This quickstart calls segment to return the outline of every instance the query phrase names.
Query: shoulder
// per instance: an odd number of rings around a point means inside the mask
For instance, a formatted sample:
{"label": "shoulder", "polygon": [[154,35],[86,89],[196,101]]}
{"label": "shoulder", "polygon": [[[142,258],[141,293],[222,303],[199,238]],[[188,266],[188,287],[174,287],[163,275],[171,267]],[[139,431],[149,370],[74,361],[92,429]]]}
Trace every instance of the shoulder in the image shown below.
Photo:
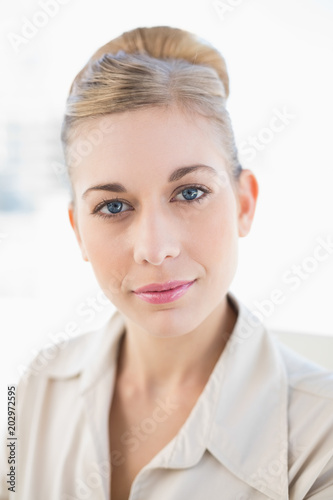
{"label": "shoulder", "polygon": [[49,344],[41,348],[37,354],[25,369],[18,384],[20,385],[30,383],[34,379],[53,377],[61,374],[65,377],[73,376],[81,371],[84,366],[86,358],[96,342],[96,336],[98,336],[98,331],[90,331],[73,338],[67,339],[60,342]]}
{"label": "shoulder", "polygon": [[283,344],[275,338],[272,339],[279,353],[279,355],[284,365],[290,390],[298,394],[306,394],[311,397],[312,396],[318,399],[327,400],[328,403],[333,403],[333,372],[332,372],[302,356]]}
{"label": "shoulder", "polygon": [[[101,328],[90,331],[77,337],[53,345],[54,349],[46,348],[42,349],[31,363],[19,382],[17,389],[18,413],[18,421],[25,444],[20,447],[26,451],[36,438],[32,430],[36,426],[36,422],[47,422],[47,426],[44,425],[44,439],[52,439],[52,433],[49,429],[61,427],[66,417],[74,426],[75,422],[79,425],[79,415],[84,415],[85,394],[90,394],[89,389],[102,386],[106,380],[108,387],[115,371],[118,341],[123,331],[123,319],[117,311]],[[42,434],[41,428],[38,433]]]}
{"label": "shoulder", "polygon": [[281,360],[285,368],[288,394],[288,423],[289,445],[288,449],[289,477],[291,498],[311,498],[326,499],[333,498],[333,373],[310,361],[274,339]]}
{"label": "shoulder", "polygon": [[19,386],[27,386],[31,384],[35,381],[41,382],[48,379],[65,379],[77,376],[85,371],[94,363],[100,363],[106,352],[117,348],[117,341],[124,327],[123,319],[117,310],[101,327],[87,332],[73,338],[65,338],[60,341],[48,345],[41,349],[24,371],[19,382]]}
{"label": "shoulder", "polygon": [[[260,421],[258,447],[262,446],[263,451],[258,460],[258,470],[265,469],[262,460],[266,463],[279,465],[277,471],[286,466],[289,499],[294,500],[315,499],[322,500],[333,500],[333,373],[314,363],[282,344],[247,308],[243,303],[238,302],[240,314],[234,332],[234,340],[229,349],[231,373],[237,373],[242,383],[239,390],[240,395],[247,386],[252,391],[251,406],[247,410],[243,428],[247,428],[245,438],[251,430],[258,435],[258,422]],[[234,379],[230,389],[235,393],[237,386]],[[253,423],[251,428],[251,407]],[[270,484],[274,482],[270,476]]]}

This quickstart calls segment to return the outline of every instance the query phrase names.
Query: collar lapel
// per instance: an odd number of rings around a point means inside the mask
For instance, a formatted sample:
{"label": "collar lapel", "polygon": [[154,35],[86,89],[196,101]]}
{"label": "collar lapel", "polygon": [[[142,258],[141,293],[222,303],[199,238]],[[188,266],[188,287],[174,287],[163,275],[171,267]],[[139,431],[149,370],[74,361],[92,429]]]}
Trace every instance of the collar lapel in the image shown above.
{"label": "collar lapel", "polygon": [[287,423],[288,387],[286,374],[278,353],[271,338],[262,325],[258,324],[258,319],[238,300],[239,315],[231,338],[223,354],[220,394],[208,446],[209,451],[226,467],[235,475],[268,497],[275,500],[288,499],[288,430]]}

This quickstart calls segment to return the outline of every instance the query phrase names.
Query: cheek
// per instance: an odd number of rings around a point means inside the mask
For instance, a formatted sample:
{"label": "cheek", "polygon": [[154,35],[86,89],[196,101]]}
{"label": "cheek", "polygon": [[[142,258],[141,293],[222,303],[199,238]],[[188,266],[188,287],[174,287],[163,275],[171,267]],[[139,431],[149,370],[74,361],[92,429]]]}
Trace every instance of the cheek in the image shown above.
{"label": "cheek", "polygon": [[123,235],[116,234],[108,224],[97,221],[96,223],[86,223],[81,227],[82,239],[86,252],[88,258],[94,271],[97,280],[106,295],[110,298],[120,292],[126,273],[128,266],[128,253],[126,243]]}
{"label": "cheek", "polygon": [[237,248],[238,237],[236,213],[231,199],[229,203],[223,202],[214,203],[208,210],[203,212],[191,221],[191,239],[193,248],[191,254],[203,263],[205,262],[218,265],[230,262]]}

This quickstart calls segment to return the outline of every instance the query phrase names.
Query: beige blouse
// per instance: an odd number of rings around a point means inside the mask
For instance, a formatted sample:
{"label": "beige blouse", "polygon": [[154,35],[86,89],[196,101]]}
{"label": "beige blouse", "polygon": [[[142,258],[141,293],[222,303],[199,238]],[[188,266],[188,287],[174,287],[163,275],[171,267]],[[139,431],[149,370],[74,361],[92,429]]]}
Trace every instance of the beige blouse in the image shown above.
{"label": "beige blouse", "polygon": [[[259,321],[232,293],[227,296],[238,309],[238,318],[230,340],[215,366],[205,387],[187,420],[178,433],[136,476],[130,492],[129,500],[176,500],[193,499],[226,500],[293,499],[333,500],[333,374],[305,360],[276,341]],[[104,327],[59,345],[57,357],[44,355],[42,363],[35,362],[29,375],[23,378],[18,388],[18,430],[16,472],[16,493],[8,492],[7,475],[9,469],[7,447],[1,469],[0,500],[110,500],[110,467],[117,467],[123,458],[117,450],[109,451],[108,420],[114,382],[119,341],[124,331],[124,320],[118,311],[110,319]],[[128,445],[134,451],[146,434],[152,434],[175,409],[173,401],[157,399],[154,413],[142,421],[140,431],[126,436]]]}

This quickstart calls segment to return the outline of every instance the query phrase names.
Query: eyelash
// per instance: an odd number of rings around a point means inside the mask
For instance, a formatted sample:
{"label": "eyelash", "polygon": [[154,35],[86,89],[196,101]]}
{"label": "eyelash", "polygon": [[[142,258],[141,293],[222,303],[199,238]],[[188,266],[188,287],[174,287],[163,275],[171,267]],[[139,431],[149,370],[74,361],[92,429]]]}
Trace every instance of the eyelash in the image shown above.
{"label": "eyelash", "polygon": [[[114,219],[118,217],[123,215],[129,211],[124,212],[120,212],[117,214],[105,214],[100,211],[103,208],[109,203],[117,201],[130,205],[130,204],[118,198],[115,198],[107,200],[102,198],[102,202],[97,205],[90,214],[103,218],[108,219]],[[196,202],[199,203],[203,201],[211,192],[209,189],[201,185],[193,184],[189,185],[180,186],[177,191],[173,196],[174,197],[176,196],[186,189],[190,189],[192,188],[201,190],[204,194],[199,197],[192,200],[174,200],[183,203],[187,203],[187,204]]]}

